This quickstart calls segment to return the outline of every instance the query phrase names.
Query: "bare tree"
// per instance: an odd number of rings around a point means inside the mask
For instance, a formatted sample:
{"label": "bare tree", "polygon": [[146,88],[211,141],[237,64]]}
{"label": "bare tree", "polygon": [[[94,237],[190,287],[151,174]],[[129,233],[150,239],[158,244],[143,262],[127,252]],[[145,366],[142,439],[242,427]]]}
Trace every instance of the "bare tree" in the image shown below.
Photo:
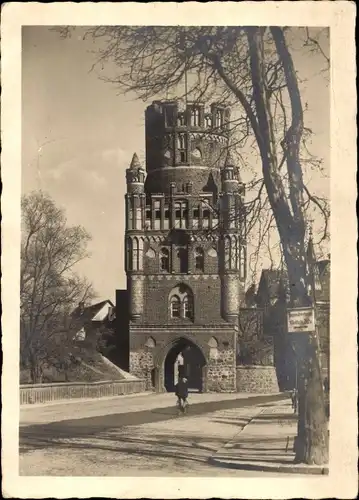
{"label": "bare tree", "polygon": [[[280,240],[280,246],[289,280],[289,304],[294,307],[310,305],[305,245],[306,215],[309,205],[318,210],[324,221],[322,238],[327,238],[329,211],[327,201],[311,193],[303,178],[308,164],[319,171],[321,163],[311,157],[305,144],[311,132],[304,125],[305,106],[303,106],[299,86],[299,77],[295,69],[291,51],[294,47],[293,28],[269,27],[240,27],[102,26],[85,29],[84,34],[98,43],[97,64],[93,67],[101,70],[100,77],[117,85],[121,91],[134,92],[144,100],[165,95],[170,91],[184,95],[183,82],[186,75],[191,75],[185,93],[193,100],[212,97],[230,104],[237,114],[231,123],[232,147],[242,151],[245,145],[257,154],[261,167],[261,178],[253,178],[259,191],[250,202],[254,221],[259,219],[264,224],[259,233],[259,239],[263,243],[274,225]],[[318,464],[326,463],[328,458],[328,434],[316,339],[314,335],[308,344],[303,369],[306,390],[301,390],[296,460]],[[329,59],[322,50],[319,37],[311,33],[309,29],[303,29],[300,49],[320,52],[328,65]],[[103,76],[103,68],[109,61],[118,69],[118,74],[110,79]],[[71,28],[60,28],[61,36],[68,36]],[[265,222],[262,218],[263,213],[268,215]]]}
{"label": "bare tree", "polygon": [[44,366],[59,363],[64,366],[73,338],[71,319],[71,310],[80,301],[88,302],[94,295],[91,284],[76,274],[74,268],[77,263],[88,256],[86,247],[91,237],[82,226],[68,226],[64,211],[56,206],[49,196],[40,191],[31,193],[22,197],[22,230],[20,292],[20,335],[21,365],[30,369],[32,382],[41,382]]}

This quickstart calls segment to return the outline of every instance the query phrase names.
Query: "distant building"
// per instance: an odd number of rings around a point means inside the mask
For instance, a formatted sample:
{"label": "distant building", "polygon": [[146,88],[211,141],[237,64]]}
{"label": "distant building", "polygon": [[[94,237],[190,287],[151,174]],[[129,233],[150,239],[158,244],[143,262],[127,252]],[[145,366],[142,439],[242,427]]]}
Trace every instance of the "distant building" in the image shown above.
{"label": "distant building", "polygon": [[[280,385],[283,389],[292,388],[295,384],[296,372],[296,359],[292,348],[291,341],[287,334],[287,299],[289,295],[287,272],[274,269],[269,270],[263,270],[261,276],[256,297],[257,308],[263,311],[263,327],[264,335],[273,337],[275,364]],[[313,277],[308,292],[314,303],[319,338],[321,363],[324,375],[328,374],[329,362],[329,341],[330,335],[329,328],[330,306],[330,258],[322,260],[316,260],[312,239],[310,237],[307,250],[308,275]]]}
{"label": "distant building", "polygon": [[81,342],[87,340],[100,328],[104,326],[108,326],[114,319],[115,305],[109,300],[105,300],[86,307],[84,302],[80,302],[71,315],[71,329],[75,331],[74,340]]}

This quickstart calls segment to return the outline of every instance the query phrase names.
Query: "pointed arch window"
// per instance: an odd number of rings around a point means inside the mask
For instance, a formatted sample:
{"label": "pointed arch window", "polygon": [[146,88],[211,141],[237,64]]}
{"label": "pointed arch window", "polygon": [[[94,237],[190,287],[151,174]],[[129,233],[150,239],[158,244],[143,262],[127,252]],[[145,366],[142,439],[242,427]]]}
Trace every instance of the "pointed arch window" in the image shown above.
{"label": "pointed arch window", "polygon": [[230,269],[230,259],[231,243],[229,235],[224,238],[224,255],[225,253],[224,259],[225,269]]}
{"label": "pointed arch window", "polygon": [[212,336],[208,343],[209,349],[210,347],[210,351],[209,355],[210,359],[217,359],[218,355],[218,342],[216,338]]}
{"label": "pointed arch window", "polygon": [[238,242],[236,237],[232,237],[231,239],[230,258],[230,269],[233,270],[237,269],[237,258],[238,246]]}
{"label": "pointed arch window", "polygon": [[184,113],[179,113],[178,116],[177,121],[177,125],[180,126],[184,126],[185,124],[185,118]]}
{"label": "pointed arch window", "polygon": [[143,269],[143,239],[141,238],[134,237],[132,243],[132,253],[131,251],[132,256],[131,269],[135,271],[138,271]]}
{"label": "pointed arch window", "polygon": [[183,163],[187,161],[187,136],[184,134],[179,134],[177,138],[177,145],[179,156],[179,161]]}
{"label": "pointed arch window", "polygon": [[194,316],[194,303],[192,290],[186,285],[180,284],[173,288],[169,295],[169,299],[170,313],[171,318],[178,318],[189,319],[193,320]]}
{"label": "pointed arch window", "polygon": [[162,248],[160,254],[160,267],[161,271],[165,272],[169,272],[170,270],[170,263],[169,250],[165,248]]}
{"label": "pointed arch window", "polygon": [[188,295],[186,295],[183,299],[183,316],[186,318],[192,319],[193,317],[193,301],[192,301],[190,296]]}
{"label": "pointed arch window", "polygon": [[188,206],[186,201],[179,201],[177,202],[176,202],[174,207],[175,211],[175,228],[187,229],[188,225]]}
{"label": "pointed arch window", "polygon": [[217,127],[221,127],[223,123],[223,114],[221,110],[217,110],[216,113],[216,125]]}
{"label": "pointed arch window", "polygon": [[203,272],[204,270],[204,253],[202,248],[196,248],[195,253],[195,267],[196,271],[200,271]]}
{"label": "pointed arch window", "polygon": [[191,111],[191,125],[194,126],[199,126],[200,124],[200,113],[198,108],[192,108]]}
{"label": "pointed arch window", "polygon": [[240,277],[243,279],[247,278],[246,277],[246,249],[244,245],[241,245],[240,248],[240,258],[239,256],[240,264],[240,268],[239,266],[240,272]]}
{"label": "pointed arch window", "polygon": [[176,295],[173,295],[170,300],[170,308],[171,318],[180,318],[181,316],[181,302],[180,298]]}
{"label": "pointed arch window", "polygon": [[133,247],[132,240],[130,237],[127,242],[127,267],[129,271],[133,270]]}
{"label": "pointed arch window", "polygon": [[128,209],[128,229],[133,229],[133,209],[131,205]]}
{"label": "pointed arch window", "polygon": [[135,217],[136,215],[135,222],[135,229],[137,229],[141,230],[142,228],[142,208],[140,207],[136,207],[135,212]]}

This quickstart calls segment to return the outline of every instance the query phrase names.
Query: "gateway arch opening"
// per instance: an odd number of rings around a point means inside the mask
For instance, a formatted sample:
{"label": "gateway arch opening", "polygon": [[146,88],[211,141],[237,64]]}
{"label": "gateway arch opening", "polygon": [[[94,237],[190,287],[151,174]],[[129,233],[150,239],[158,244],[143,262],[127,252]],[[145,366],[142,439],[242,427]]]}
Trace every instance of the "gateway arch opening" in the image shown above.
{"label": "gateway arch opening", "polygon": [[188,379],[188,385],[190,390],[202,392],[204,387],[204,379],[205,373],[204,368],[206,364],[206,361],[201,349],[188,339],[180,338],[175,343],[168,353],[164,363],[164,382],[167,392],[173,392],[179,377],[184,376]]}

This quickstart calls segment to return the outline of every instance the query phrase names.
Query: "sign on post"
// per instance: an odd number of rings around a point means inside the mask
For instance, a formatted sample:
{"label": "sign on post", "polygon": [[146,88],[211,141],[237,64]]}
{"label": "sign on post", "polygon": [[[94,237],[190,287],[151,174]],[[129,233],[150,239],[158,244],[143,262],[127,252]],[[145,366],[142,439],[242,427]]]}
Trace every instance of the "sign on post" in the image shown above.
{"label": "sign on post", "polygon": [[311,307],[303,307],[301,308],[297,308],[287,309],[287,321],[288,333],[298,333],[296,332],[305,333],[310,333],[315,331],[315,324],[314,309]]}

